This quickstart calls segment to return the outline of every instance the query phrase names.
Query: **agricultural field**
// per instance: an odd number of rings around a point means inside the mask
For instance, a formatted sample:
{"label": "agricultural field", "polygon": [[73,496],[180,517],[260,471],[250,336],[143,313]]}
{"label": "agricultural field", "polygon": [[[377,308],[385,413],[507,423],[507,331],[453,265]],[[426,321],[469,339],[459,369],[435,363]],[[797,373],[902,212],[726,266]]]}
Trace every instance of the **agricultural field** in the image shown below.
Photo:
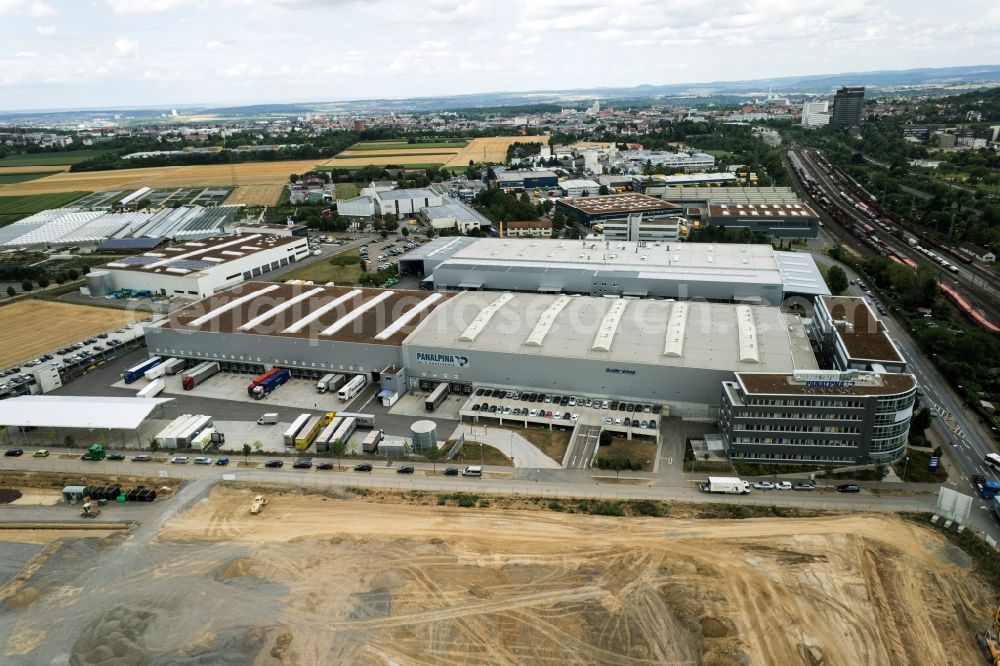
{"label": "agricultural field", "polygon": [[32,153],[13,155],[0,160],[0,168],[9,167],[40,166],[56,166],[71,165],[109,153],[114,151],[108,149],[96,149],[92,150],[64,151],[45,153]]}
{"label": "agricultural field", "polygon": [[68,171],[71,165],[31,165],[27,166],[6,166],[0,167],[0,174],[36,173],[42,171],[50,173],[54,173]]}
{"label": "agricultural field", "polygon": [[461,140],[440,141],[432,142],[422,142],[415,144],[409,144],[406,140],[394,141],[383,141],[361,142],[354,144],[346,150],[351,151],[380,150],[394,150],[416,148],[432,149],[433,148],[453,148],[458,149],[466,147],[470,140]]}
{"label": "agricultural field", "polygon": [[0,328],[4,333],[4,345],[0,346],[0,366],[5,367],[25,361],[84,338],[147,318],[148,313],[62,303],[37,299],[26,299],[0,307]]}
{"label": "agricultural field", "polygon": [[259,185],[239,185],[234,188],[227,199],[225,200],[225,204],[241,204],[249,206],[273,206],[277,204],[285,188],[285,184],[263,184]]}
{"label": "agricultural field", "polygon": [[325,164],[334,168],[375,165],[399,165],[414,168],[423,168],[427,166],[435,166],[466,167],[469,161],[501,163],[506,159],[507,149],[512,143],[538,141],[545,141],[547,137],[488,137],[471,139],[463,145],[458,143],[446,144],[408,144],[404,142],[375,142],[367,144],[357,144],[342,152]]}
{"label": "agricultural field", "polygon": [[279,185],[286,182],[291,173],[302,173],[313,169],[318,165],[315,160],[242,163],[229,165],[204,165],[151,167],[91,172],[61,173],[33,181],[0,187],[1,194],[32,194],[83,190],[94,191],[137,189],[144,186],[156,188],[211,186],[227,187],[253,185]]}
{"label": "agricultural field", "polygon": [[22,171],[18,170],[13,172],[6,172],[8,171],[0,168],[0,186],[10,184],[25,182],[48,176],[59,171]]}
{"label": "agricultural field", "polygon": [[5,196],[0,196],[0,215],[33,214],[43,210],[62,207],[90,193],[89,192],[77,191],[60,192],[46,194],[15,196],[6,196],[7,190],[0,188],[0,192]]}

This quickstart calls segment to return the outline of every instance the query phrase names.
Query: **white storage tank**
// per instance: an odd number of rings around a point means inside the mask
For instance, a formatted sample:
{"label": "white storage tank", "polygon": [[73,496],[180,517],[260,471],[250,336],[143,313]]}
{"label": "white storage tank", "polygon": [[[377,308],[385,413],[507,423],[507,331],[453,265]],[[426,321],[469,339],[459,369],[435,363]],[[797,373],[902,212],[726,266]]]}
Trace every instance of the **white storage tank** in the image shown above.
{"label": "white storage tank", "polygon": [[413,423],[411,427],[411,435],[415,452],[425,452],[437,446],[437,438],[436,423],[429,420],[421,420]]}

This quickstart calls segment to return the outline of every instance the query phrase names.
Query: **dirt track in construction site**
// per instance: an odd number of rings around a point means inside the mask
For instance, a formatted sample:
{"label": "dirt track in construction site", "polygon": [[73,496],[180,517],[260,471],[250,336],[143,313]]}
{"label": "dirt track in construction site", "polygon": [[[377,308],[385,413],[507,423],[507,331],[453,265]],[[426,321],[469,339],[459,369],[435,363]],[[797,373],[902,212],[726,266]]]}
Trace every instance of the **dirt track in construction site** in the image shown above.
{"label": "dirt track in construction site", "polygon": [[[9,636],[0,648],[5,663],[41,663],[55,644],[65,640],[72,664],[105,666],[142,663],[368,664],[561,663],[644,664],[980,664],[973,634],[989,622],[990,595],[970,571],[965,556],[933,531],[893,517],[868,515],[731,521],[664,518],[613,518],[552,512],[377,503],[314,495],[270,493],[270,503],[258,517],[247,513],[253,490],[216,488],[203,500],[168,520],[146,545],[103,539],[70,539],[35,554],[14,598],[0,590],[0,634]],[[83,574],[98,561],[118,570],[114,579]]]}

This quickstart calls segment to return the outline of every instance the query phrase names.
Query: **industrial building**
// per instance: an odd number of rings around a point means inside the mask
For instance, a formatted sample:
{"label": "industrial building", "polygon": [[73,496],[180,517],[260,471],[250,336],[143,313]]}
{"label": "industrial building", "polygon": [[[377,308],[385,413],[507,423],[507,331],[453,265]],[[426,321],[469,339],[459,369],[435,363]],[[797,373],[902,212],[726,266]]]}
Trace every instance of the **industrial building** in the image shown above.
{"label": "industrial building", "polygon": [[832,370],[786,374],[737,373],[735,381],[724,382],[719,427],[731,457],[756,462],[798,462],[861,465],[894,460],[904,453],[915,400],[916,384],[900,351],[863,298],[824,296],[816,299],[810,332],[822,365]]}
{"label": "industrial building", "polygon": [[657,187],[653,186],[646,189],[646,195],[668,198],[671,202],[687,207],[693,206],[704,207],[711,203],[724,204],[794,204],[802,202],[791,188],[775,186],[765,187],[743,186],[701,186],[668,188],[664,186]]}
{"label": "industrial building", "polygon": [[841,127],[850,127],[859,125],[861,121],[864,103],[865,86],[849,87],[845,86],[839,89],[834,96],[832,113],[830,122]]}
{"label": "industrial building", "polygon": [[216,361],[229,369],[257,372],[271,366],[289,367],[295,374],[318,376],[331,371],[366,375],[386,388],[403,392],[431,379],[467,386],[480,383],[649,400],[670,405],[671,413],[711,418],[719,401],[719,382],[732,379],[734,371],[784,373],[816,368],[810,341],[799,317],[769,306],[595,298],[580,296],[476,292],[453,293],[376,290],[249,282],[172,313],[168,319],[145,330],[150,354]]}
{"label": "industrial building", "polygon": [[680,153],[644,150],[627,150],[620,153],[622,159],[635,169],[640,169],[646,165],[661,166],[687,172],[692,171],[704,171],[715,167],[715,156],[700,152],[688,153],[678,152]]}
{"label": "industrial building", "polygon": [[565,196],[573,198],[595,196],[599,194],[601,185],[593,180],[579,179],[565,180],[559,183],[559,187]]}
{"label": "industrial building", "polygon": [[96,245],[112,237],[130,237],[134,235],[149,235],[141,231],[154,216],[148,213],[112,213],[100,211],[90,211],[74,208],[61,208],[42,211],[0,229],[0,246],[19,248],[45,248],[59,246],[77,246]]}
{"label": "industrial building", "polygon": [[598,221],[619,219],[623,220],[633,213],[648,216],[679,215],[683,210],[676,204],[654,197],[635,193],[575,198],[557,199],[556,206],[585,226],[589,226]]}
{"label": "industrial building", "polygon": [[734,459],[763,463],[809,463],[851,465],[864,465],[895,460],[904,454],[915,400],[916,382],[912,375],[853,371],[820,371],[787,373],[737,372],[735,381],[724,381],[719,423],[723,439],[730,456]]}
{"label": "industrial building", "polygon": [[441,205],[420,208],[417,214],[417,218],[434,229],[456,229],[461,233],[467,233],[470,229],[481,228],[488,228],[492,224],[490,220],[474,209],[458,200],[446,197]]}
{"label": "industrial building", "polygon": [[752,232],[765,233],[777,238],[814,238],[818,237],[819,217],[808,205],[799,203],[789,204],[719,204],[713,202],[703,209],[700,219],[709,226],[719,226],[728,229],[748,229]]}
{"label": "industrial building", "polygon": [[829,102],[824,100],[803,103],[801,118],[801,125],[805,127],[821,127],[829,124],[831,117],[829,111]]}
{"label": "industrial building", "polygon": [[308,256],[309,248],[306,238],[258,234],[210,237],[115,260],[92,269],[86,277],[88,295],[99,297],[123,289],[160,295],[203,298],[242,282],[259,276]]}
{"label": "industrial building", "polygon": [[[738,180],[736,175],[732,173],[713,172],[715,173],[699,173],[668,175],[654,175],[649,177],[653,180],[652,186],[660,185],[671,188],[712,185],[710,186],[724,186],[736,184]],[[670,191],[664,192],[664,198],[669,199]],[[649,190],[650,185],[646,185],[646,191]]]}
{"label": "industrial building", "polygon": [[506,190],[518,190],[540,188],[553,188],[559,185],[557,173],[547,170],[512,170],[503,172],[497,175],[496,188]]}
{"label": "industrial building", "polygon": [[811,256],[805,253],[777,252],[769,244],[747,245],[734,244],[506,239],[485,239],[444,237],[435,239],[401,256],[399,262],[401,273],[423,275],[423,287],[435,289],[503,290],[529,292],[693,299],[779,304],[791,294],[811,297],[830,294]]}
{"label": "industrial building", "polygon": [[648,217],[640,213],[633,213],[622,219],[607,220],[593,225],[594,231],[600,231],[605,241],[678,241],[682,236],[682,228],[686,229],[687,219],[677,216],[662,216]]}
{"label": "industrial building", "polygon": [[391,189],[371,186],[361,190],[360,195],[351,199],[336,201],[338,215],[350,217],[369,217],[392,214],[401,217],[418,214],[420,209],[444,205],[444,201],[441,195],[427,188],[404,189]]}

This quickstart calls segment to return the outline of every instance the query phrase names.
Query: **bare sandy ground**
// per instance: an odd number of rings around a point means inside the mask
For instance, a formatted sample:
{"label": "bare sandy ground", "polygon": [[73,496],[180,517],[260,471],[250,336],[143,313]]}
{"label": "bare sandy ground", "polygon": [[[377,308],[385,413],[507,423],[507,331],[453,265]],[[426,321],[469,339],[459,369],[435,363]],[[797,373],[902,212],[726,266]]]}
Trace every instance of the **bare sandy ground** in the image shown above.
{"label": "bare sandy ground", "polygon": [[990,596],[965,566],[964,555],[931,530],[884,515],[730,521],[611,518],[540,512],[376,504],[276,494],[261,516],[249,516],[250,491],[216,489],[207,501],[171,521],[157,537],[160,542],[226,543],[241,546],[249,555],[219,564],[224,577],[252,577],[281,584],[288,592],[264,644],[289,663],[470,663],[941,664],[979,663],[973,635],[987,621]]}

